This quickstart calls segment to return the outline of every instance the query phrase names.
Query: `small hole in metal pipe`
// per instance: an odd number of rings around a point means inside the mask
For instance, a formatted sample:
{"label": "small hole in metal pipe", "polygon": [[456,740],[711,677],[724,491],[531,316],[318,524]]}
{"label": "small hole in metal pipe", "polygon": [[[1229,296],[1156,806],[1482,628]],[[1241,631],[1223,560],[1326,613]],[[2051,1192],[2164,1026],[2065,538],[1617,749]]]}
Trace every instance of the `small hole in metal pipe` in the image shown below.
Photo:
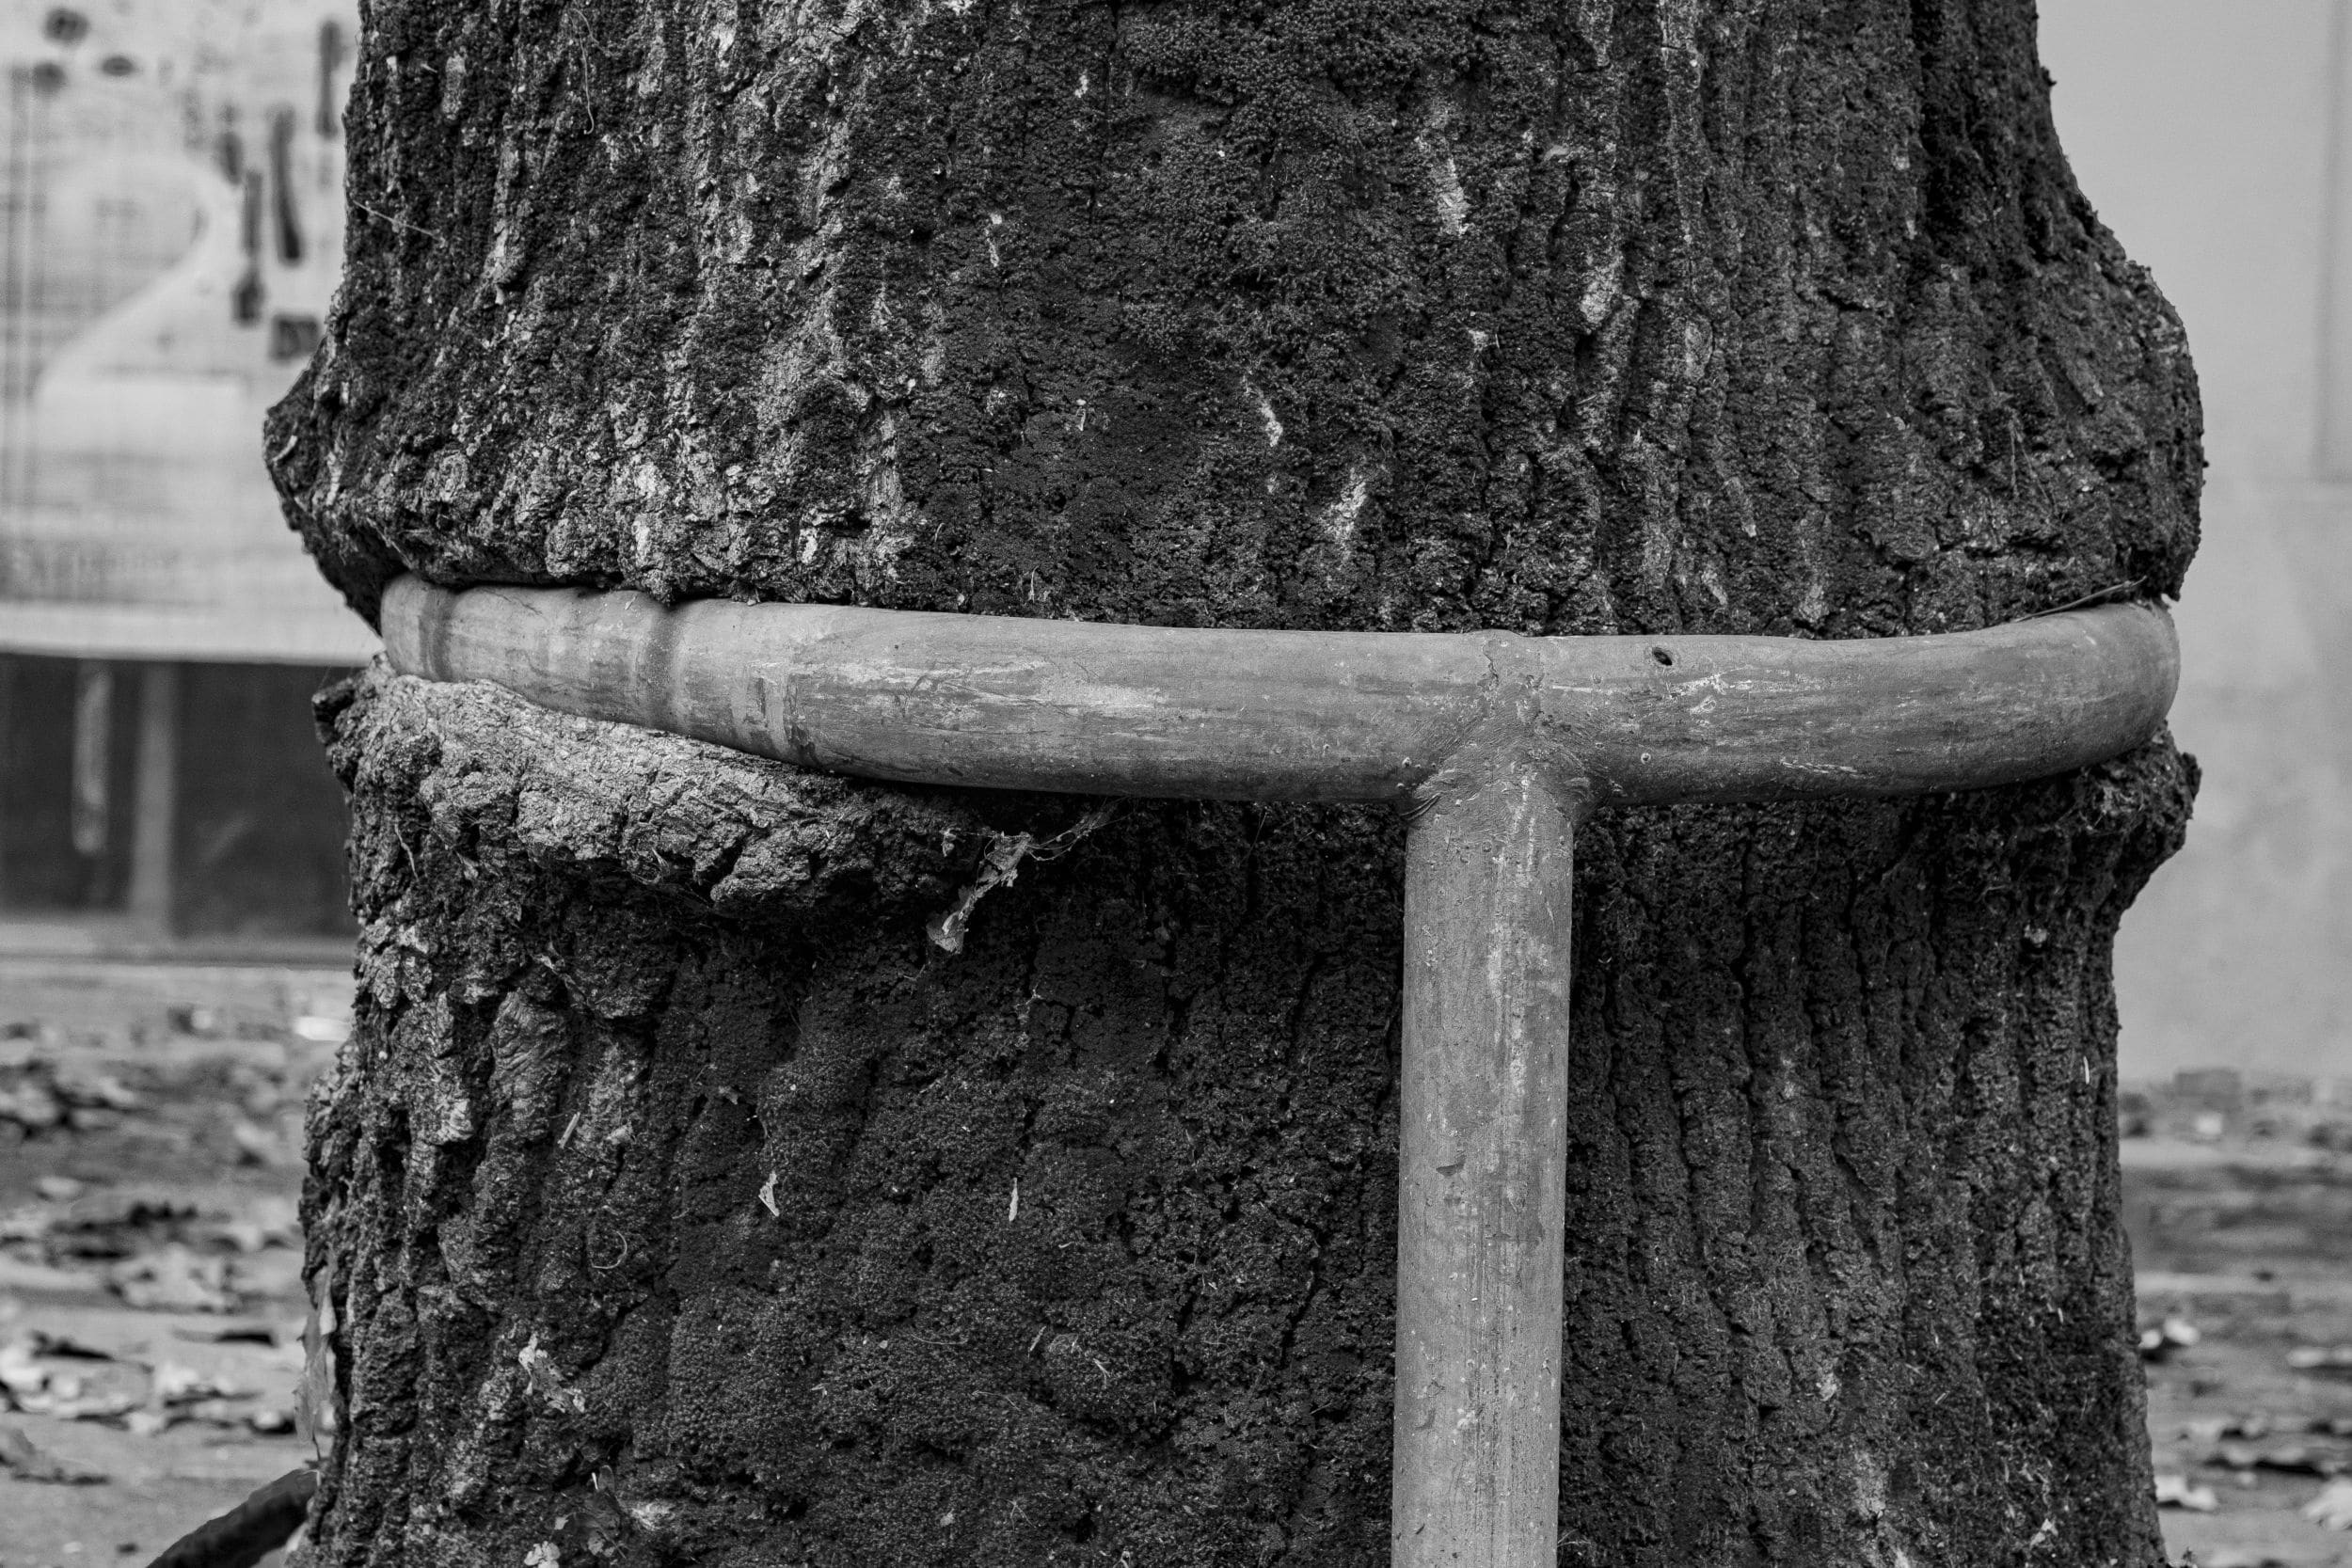
{"label": "small hole in metal pipe", "polygon": [[1671,650],[1663,646],[1654,645],[1650,651],[1651,657],[1660,666],[1672,667],[1676,661],[1675,657]]}

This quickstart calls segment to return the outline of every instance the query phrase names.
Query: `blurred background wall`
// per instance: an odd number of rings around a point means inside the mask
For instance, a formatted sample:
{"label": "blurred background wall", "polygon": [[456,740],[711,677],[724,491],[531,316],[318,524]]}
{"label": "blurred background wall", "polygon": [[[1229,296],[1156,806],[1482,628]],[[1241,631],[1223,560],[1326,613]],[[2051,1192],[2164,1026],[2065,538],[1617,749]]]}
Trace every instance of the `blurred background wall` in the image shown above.
{"label": "blurred background wall", "polygon": [[2188,843],[2125,920],[2119,957],[2124,1075],[2150,1077],[2198,1065],[2352,1076],[2352,2],[2328,0],[2041,0],[2042,42],[2060,134],[2082,187],[2134,260],[2148,267],[2185,320],[2203,390],[2208,462],[2202,545],[2177,612],[2185,667],[2173,729],[2203,767],[2203,784]]}
{"label": "blurred background wall", "polygon": [[358,22],[349,0],[0,0],[0,953],[257,957],[266,952],[347,962],[340,800],[310,729],[307,697],[336,671],[367,658],[373,639],[320,579],[282,520],[261,458],[261,420],[316,348],[343,249],[342,111]]}
{"label": "blurred background wall", "polygon": [[[351,0],[0,0],[0,952],[147,952],[310,944],[324,959],[344,940],[338,801],[309,734],[303,696],[373,649],[365,628],[325,589],[280,521],[259,459],[259,419],[311,352],[337,275],[342,239],[341,108],[358,21]],[[2041,26],[2061,134],[2087,195],[2184,314],[2203,382],[2210,444],[2204,545],[2178,613],[2187,667],[2174,727],[2206,771],[2191,841],[2126,921],[2120,958],[2127,1076],[2215,1065],[2352,1075],[2352,0],[2042,0]]]}

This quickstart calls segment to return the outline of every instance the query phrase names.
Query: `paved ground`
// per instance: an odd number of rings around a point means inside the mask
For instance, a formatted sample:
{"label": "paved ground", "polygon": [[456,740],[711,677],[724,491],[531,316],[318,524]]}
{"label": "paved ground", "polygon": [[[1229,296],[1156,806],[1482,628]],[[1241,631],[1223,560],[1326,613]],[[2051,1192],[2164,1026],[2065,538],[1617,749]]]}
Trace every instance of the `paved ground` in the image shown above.
{"label": "paved ground", "polygon": [[[77,1568],[98,1562],[144,1563],[178,1535],[310,1457],[313,1446],[294,1432],[304,1316],[295,1223],[302,1094],[346,1028],[350,983],[331,971],[0,959],[0,1568]],[[2308,1084],[2255,1088],[2214,1076],[2133,1101],[2123,1144],[2127,1216],[2139,1270],[2141,1318],[2160,1345],[2148,1365],[2151,1439],[2163,1490],[2200,1506],[2163,1513],[2174,1560],[2211,1568],[2352,1564],[2352,1533],[2305,1516],[2341,1474],[2341,1523],[2352,1528],[2352,1115]]]}
{"label": "paved ground", "polygon": [[313,1449],[294,1431],[304,1317],[295,1214],[302,1093],[348,1024],[349,981],[330,971],[194,967],[177,969],[0,959],[0,1568],[146,1562],[179,1535],[308,1460]]}
{"label": "paved ground", "polygon": [[[2147,1368],[2152,1449],[2158,1476],[2174,1476],[2210,1512],[2169,1507],[2162,1516],[2173,1557],[2208,1568],[2256,1568],[2265,1564],[2352,1564],[2352,1535],[2304,1516],[2340,1475],[2352,1478],[2352,1158],[2312,1146],[2306,1135],[2240,1136],[2234,1128],[2216,1138],[2135,1137],[2123,1141],[2125,1185],[2143,1324],[2158,1332],[2167,1317],[2195,1329],[2195,1344],[2170,1347]],[[2352,1479],[2340,1490],[2342,1524],[2352,1526]],[[2341,1363],[2310,1365],[2339,1345],[2345,1348]]]}

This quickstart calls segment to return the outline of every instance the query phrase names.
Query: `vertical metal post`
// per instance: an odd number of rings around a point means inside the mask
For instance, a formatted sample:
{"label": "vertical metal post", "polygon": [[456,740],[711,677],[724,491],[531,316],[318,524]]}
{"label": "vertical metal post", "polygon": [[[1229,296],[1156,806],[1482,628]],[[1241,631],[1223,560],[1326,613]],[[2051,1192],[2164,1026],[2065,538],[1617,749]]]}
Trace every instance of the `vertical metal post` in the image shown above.
{"label": "vertical metal post", "polygon": [[115,810],[112,797],[115,668],[105,660],[85,659],[77,662],[71,757],[69,837],[74,852],[85,859],[94,859],[106,851]]}
{"label": "vertical metal post", "polygon": [[134,789],[127,903],[132,918],[151,935],[169,935],[175,914],[175,857],[178,766],[179,667],[171,662],[150,662],[142,668]]}
{"label": "vertical metal post", "polygon": [[1396,1568],[1552,1568],[1556,1556],[1565,1208],[1565,1134],[1573,828],[1582,809],[1581,784],[1515,759],[1442,794],[1411,826],[1406,867],[1392,1550]]}

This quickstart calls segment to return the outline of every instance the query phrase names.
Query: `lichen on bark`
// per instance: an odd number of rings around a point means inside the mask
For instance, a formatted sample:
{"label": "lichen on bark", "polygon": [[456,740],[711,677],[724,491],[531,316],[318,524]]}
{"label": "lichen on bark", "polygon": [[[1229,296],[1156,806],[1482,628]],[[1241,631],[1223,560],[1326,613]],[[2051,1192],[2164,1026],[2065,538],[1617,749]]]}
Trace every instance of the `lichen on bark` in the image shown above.
{"label": "lichen on bark", "polygon": [[[2179,324],[2076,191],[2054,139],[2026,0],[1580,0],[1572,6],[698,0],[380,0],[371,6],[351,112],[353,254],[320,359],[274,418],[269,444],[292,520],[362,610],[390,574],[1199,625],[1888,635],[1981,626],[2095,594],[2173,592],[2194,546],[2199,415]],[[853,785],[375,674],[326,709],[352,800],[365,988],[351,1055],[316,1103],[308,1216],[346,1408],[310,1553],[319,1564],[514,1563],[537,1545],[629,1563],[1371,1564],[1385,1557],[1399,828],[1367,811],[1143,804],[984,899],[957,955],[924,936],[1001,834],[1045,837],[1084,807]],[[2113,927],[2185,824],[2194,769],[2164,741],[2068,780],[1910,803],[1602,813],[1579,839],[1563,1564],[2011,1561],[2157,1564],[2113,1155]]]}

